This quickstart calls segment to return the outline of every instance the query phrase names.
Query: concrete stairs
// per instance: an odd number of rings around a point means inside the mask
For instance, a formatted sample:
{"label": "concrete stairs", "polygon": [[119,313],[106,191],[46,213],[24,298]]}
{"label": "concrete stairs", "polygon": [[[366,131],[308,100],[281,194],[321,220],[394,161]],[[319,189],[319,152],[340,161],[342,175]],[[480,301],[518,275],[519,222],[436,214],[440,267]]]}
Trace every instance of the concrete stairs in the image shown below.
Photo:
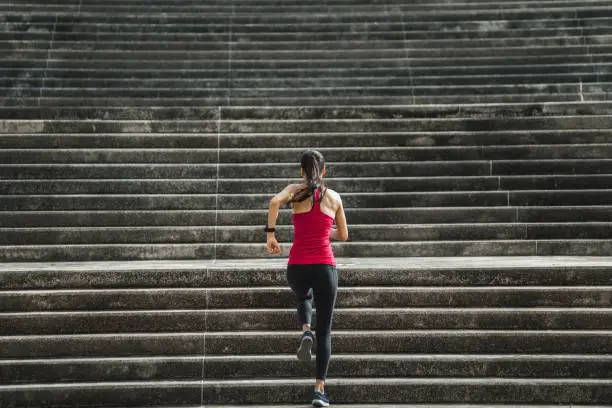
{"label": "concrete stairs", "polygon": [[[317,146],[329,160],[328,186],[342,192],[351,226],[350,242],[333,244],[339,257],[371,256],[600,255],[609,254],[612,195],[609,187],[610,145],[607,133],[612,123],[608,102],[587,103],[539,104],[547,112],[537,116],[522,116],[522,106],[492,105],[351,107],[322,108],[249,107],[193,108],[205,119],[141,120],[54,119],[44,120],[5,119],[1,141],[0,190],[1,258],[5,261],[37,261],[139,259],[229,259],[266,257],[261,230],[269,198],[287,183],[297,181],[299,153],[309,146]],[[281,213],[279,239],[290,242],[289,212]],[[296,113],[300,118],[284,119]]]}
{"label": "concrete stairs", "polygon": [[[11,330],[0,337],[0,395],[6,406],[138,406],[251,404],[256,406],[306,403],[312,386],[313,365],[301,365],[294,356],[298,336],[283,260],[175,261],[2,264],[0,327]],[[612,330],[610,258],[527,257],[461,258],[366,258],[342,259],[339,264],[341,285],[336,316],[328,390],[337,404],[409,404],[509,404],[607,405],[612,395]]]}
{"label": "concrete stairs", "polygon": [[[606,1],[545,1],[534,4],[517,1],[423,1],[412,2],[338,1],[296,3],[284,1],[183,2],[59,0],[40,2],[26,0],[3,4],[0,73],[0,259],[6,261],[41,261],[137,259],[228,259],[265,257],[259,231],[265,220],[266,200],[283,185],[296,179],[298,154],[308,146],[321,149],[329,162],[329,186],[343,192],[351,228],[351,241],[334,245],[338,256],[608,255],[610,250],[610,102],[611,15]],[[292,231],[281,226],[280,238],[286,242]],[[289,225],[287,212],[281,214],[281,224]]]}
{"label": "concrete stairs", "polygon": [[[271,194],[298,178],[298,156],[305,148],[317,147],[328,159],[328,185],[343,194],[351,240],[334,244],[341,279],[328,390],[336,407],[612,407],[612,325],[610,260],[612,215],[611,162],[612,9],[606,0],[365,1],[292,1],[25,0],[0,3],[0,262],[0,395],[0,407],[158,407],[305,406],[312,386],[313,367],[297,364],[294,355],[298,335],[292,301],[284,276],[284,260],[266,256],[262,231]],[[282,210],[278,235],[286,256],[291,236],[290,213]]]}

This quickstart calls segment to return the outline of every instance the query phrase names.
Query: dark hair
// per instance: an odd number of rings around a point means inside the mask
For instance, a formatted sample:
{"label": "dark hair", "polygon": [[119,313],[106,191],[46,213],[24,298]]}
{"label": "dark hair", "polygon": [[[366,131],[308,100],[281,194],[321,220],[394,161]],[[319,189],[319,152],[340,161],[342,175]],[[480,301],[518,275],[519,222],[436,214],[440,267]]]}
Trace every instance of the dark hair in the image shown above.
{"label": "dark hair", "polygon": [[325,167],[325,163],[323,155],[319,152],[315,150],[308,150],[302,154],[300,162],[301,162],[301,167],[304,171],[308,184],[302,188],[298,189],[292,198],[290,202],[301,202],[314,195],[316,190],[324,185],[322,172]]}

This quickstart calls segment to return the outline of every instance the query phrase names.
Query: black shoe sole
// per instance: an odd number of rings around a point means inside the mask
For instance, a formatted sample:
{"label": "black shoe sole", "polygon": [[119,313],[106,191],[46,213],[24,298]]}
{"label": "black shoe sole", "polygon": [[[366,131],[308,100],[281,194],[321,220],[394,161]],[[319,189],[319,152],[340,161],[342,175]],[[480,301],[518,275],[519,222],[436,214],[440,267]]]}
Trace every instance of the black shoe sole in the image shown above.
{"label": "black shoe sole", "polygon": [[313,341],[312,337],[308,336],[303,336],[300,342],[300,345],[297,354],[298,359],[303,362],[310,362],[312,357],[312,349]]}

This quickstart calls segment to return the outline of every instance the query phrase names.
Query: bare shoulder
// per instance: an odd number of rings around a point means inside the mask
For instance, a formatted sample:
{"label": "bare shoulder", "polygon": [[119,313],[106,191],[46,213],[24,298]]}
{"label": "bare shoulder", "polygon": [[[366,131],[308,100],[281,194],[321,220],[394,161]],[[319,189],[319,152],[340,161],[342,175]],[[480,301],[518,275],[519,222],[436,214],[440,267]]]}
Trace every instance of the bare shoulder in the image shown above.
{"label": "bare shoulder", "polygon": [[339,203],[341,203],[341,198],[339,193],[334,190],[328,188],[326,194],[329,194],[329,197],[333,199],[335,201]]}

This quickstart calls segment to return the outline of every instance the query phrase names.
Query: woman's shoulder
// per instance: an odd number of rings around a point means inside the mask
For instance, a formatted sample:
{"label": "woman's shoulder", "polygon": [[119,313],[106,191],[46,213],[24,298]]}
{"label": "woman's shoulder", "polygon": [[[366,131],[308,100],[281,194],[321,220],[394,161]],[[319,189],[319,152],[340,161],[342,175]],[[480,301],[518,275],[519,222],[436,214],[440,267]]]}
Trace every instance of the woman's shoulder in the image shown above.
{"label": "woman's shoulder", "polygon": [[326,196],[328,193],[330,197],[334,199],[339,201],[341,200],[340,195],[338,192],[329,188],[327,188],[326,192]]}

